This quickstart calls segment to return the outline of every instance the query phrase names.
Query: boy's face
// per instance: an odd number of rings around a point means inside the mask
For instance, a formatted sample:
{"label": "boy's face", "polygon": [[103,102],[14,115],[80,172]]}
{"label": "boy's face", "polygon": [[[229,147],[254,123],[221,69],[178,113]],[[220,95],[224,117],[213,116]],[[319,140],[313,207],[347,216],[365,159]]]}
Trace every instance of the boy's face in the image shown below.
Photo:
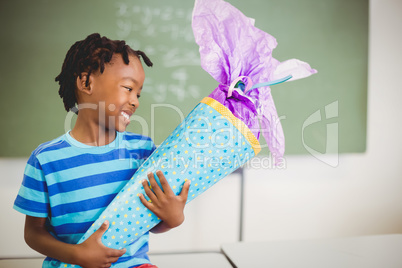
{"label": "boy's face", "polygon": [[93,103],[97,104],[98,108],[97,115],[93,114],[95,119],[100,127],[104,127],[105,131],[115,131],[124,132],[130,121],[130,117],[136,110],[139,106],[139,99],[145,78],[145,74],[141,63],[138,57],[134,56],[129,56],[129,65],[125,64],[120,54],[114,54],[110,63],[105,64],[105,69],[103,73],[98,72],[90,75],[90,82],[93,92],[91,98]]}

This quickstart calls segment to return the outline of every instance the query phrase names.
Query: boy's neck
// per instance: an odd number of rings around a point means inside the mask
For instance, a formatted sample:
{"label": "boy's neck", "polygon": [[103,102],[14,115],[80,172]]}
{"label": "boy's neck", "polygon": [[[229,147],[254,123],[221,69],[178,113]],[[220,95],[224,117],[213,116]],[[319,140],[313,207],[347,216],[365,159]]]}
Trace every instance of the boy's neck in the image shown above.
{"label": "boy's neck", "polygon": [[76,140],[87,145],[94,146],[104,146],[109,144],[115,140],[116,136],[116,131],[107,129],[93,122],[85,122],[82,117],[78,116],[74,127],[69,134]]}

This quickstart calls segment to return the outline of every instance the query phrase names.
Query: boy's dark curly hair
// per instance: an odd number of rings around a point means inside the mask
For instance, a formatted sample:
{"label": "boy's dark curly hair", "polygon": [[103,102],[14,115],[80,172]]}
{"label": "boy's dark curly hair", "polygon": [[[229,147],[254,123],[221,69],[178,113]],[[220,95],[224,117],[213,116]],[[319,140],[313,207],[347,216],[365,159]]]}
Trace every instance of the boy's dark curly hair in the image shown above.
{"label": "boy's dark curly hair", "polygon": [[111,61],[113,54],[117,53],[122,55],[125,64],[129,64],[129,55],[135,55],[139,58],[143,59],[147,66],[151,67],[153,64],[144,52],[138,50],[134,50],[122,40],[111,40],[106,37],[102,37],[97,33],[89,35],[85,40],[77,41],[74,45],[73,44],[67,53],[60,73],[54,80],[60,84],[59,93],[60,96],[63,100],[65,110],[68,111],[74,107],[77,102],[75,93],[76,85],[76,80],[78,76],[81,78],[81,72],[88,72],[88,77],[85,84],[88,86],[89,78],[90,74],[99,70],[102,74],[105,68],[105,64]]}

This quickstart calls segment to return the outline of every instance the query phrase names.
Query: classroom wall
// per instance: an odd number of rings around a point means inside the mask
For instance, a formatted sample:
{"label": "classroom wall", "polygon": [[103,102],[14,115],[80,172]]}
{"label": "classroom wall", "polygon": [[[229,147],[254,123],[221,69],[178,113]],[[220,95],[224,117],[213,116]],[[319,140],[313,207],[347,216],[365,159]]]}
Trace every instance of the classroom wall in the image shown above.
{"label": "classroom wall", "polygon": [[400,78],[402,74],[402,54],[399,48],[402,40],[400,33],[402,26],[402,0],[370,0],[370,11],[368,105],[368,122],[367,151],[363,154],[339,155],[339,165],[335,168],[310,156],[287,156],[287,169],[267,171],[251,169],[247,171],[245,237],[247,241],[286,239],[308,239],[347,236],[394,233],[402,233],[402,128],[401,123],[402,107],[401,103],[402,93]]}
{"label": "classroom wall", "polygon": [[[318,159],[311,155],[297,156],[286,156],[286,167],[274,168],[266,161],[264,165],[269,169],[257,168],[246,168],[244,237],[245,241],[308,239],[394,233],[402,233],[402,169],[399,164],[402,160],[402,127],[399,122],[402,114],[402,90],[399,79],[402,73],[402,54],[399,50],[402,38],[398,33],[402,27],[402,2],[398,0],[370,0],[369,76],[367,152],[360,154],[348,154]],[[188,205],[186,209],[186,221],[181,227],[165,234],[151,236],[151,252],[218,250],[220,244],[238,240],[238,229],[240,180],[238,175],[231,175]],[[27,247],[23,241],[23,226],[24,216],[12,210],[11,207],[21,181],[26,159],[13,159],[1,158],[0,163],[1,176],[0,201],[1,216],[0,227],[0,257],[24,257],[39,255]]]}

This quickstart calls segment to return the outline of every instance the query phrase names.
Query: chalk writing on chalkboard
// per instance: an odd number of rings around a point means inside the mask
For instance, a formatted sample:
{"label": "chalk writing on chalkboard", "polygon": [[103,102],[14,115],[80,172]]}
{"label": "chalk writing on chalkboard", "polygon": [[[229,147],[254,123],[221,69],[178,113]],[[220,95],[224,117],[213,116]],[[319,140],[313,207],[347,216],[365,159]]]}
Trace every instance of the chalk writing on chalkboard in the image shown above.
{"label": "chalk writing on chalkboard", "polygon": [[[145,84],[147,91],[157,103],[161,103],[166,101],[168,96],[174,96],[178,102],[183,102],[187,99],[201,98],[199,86],[191,83],[191,76],[187,67],[195,66],[200,67],[200,60],[198,50],[195,44],[191,26],[192,9],[176,8],[166,6],[154,7],[148,6],[144,2],[140,7],[134,3],[120,2],[117,5],[116,22],[118,38],[126,40],[129,45],[136,49],[140,49],[147,53],[151,58],[157,58],[167,74],[168,78],[161,81],[152,77],[147,78]],[[194,46],[189,46],[189,44],[194,44]]]}

